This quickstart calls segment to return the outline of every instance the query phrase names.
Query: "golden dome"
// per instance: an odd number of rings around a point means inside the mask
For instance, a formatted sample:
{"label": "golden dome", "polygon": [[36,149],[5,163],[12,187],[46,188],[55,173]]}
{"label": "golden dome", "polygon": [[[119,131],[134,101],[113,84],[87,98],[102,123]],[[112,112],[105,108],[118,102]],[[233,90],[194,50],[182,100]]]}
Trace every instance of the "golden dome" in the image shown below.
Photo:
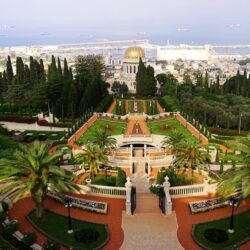
{"label": "golden dome", "polygon": [[128,59],[134,59],[145,58],[145,54],[144,50],[140,47],[139,46],[135,46],[133,47],[129,47],[125,52],[124,57]]}

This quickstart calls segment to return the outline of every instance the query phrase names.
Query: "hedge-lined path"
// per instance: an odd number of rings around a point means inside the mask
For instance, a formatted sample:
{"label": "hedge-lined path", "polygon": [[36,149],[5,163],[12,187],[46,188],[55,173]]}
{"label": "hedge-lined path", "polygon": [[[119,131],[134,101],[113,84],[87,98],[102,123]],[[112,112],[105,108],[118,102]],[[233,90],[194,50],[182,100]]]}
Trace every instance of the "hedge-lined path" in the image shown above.
{"label": "hedge-lined path", "polygon": [[[122,212],[125,208],[125,203],[124,199],[116,199],[84,195],[74,195],[85,199],[97,201],[102,201],[108,203],[108,213],[109,214],[105,215],[94,213],[89,212],[74,208],[71,209],[71,216],[76,219],[80,219],[92,222],[107,224],[109,229],[110,239],[106,245],[102,249],[106,250],[110,250],[119,249],[122,244],[124,238],[124,234],[122,228],[121,229]],[[18,202],[10,209],[9,214],[9,219],[17,219],[20,223],[20,230],[22,233],[35,231],[38,236],[37,243],[41,245],[46,241],[46,236],[34,228],[31,224],[26,217],[28,213],[32,211],[35,207],[35,205],[31,198],[24,198]],[[67,210],[64,205],[50,199],[45,199],[45,208],[57,213],[67,216]],[[65,246],[61,249],[67,249]],[[65,225],[66,231],[67,229],[67,225]]]}
{"label": "hedge-lined path", "polygon": [[116,106],[117,102],[116,98],[112,103],[107,111],[107,113],[112,113]]}
{"label": "hedge-lined path", "polygon": [[[224,218],[231,215],[231,207],[229,206],[222,208],[217,209],[206,212],[195,214],[191,214],[189,207],[189,202],[204,200],[214,198],[210,196],[202,196],[198,197],[192,197],[184,198],[172,199],[174,210],[176,214],[179,227],[177,232],[178,238],[184,249],[189,250],[198,250],[202,249],[192,238],[192,223],[198,223],[206,221],[219,219]],[[250,208],[250,198],[243,202],[239,208],[234,213],[239,213],[245,211]],[[250,241],[241,246],[240,250],[245,250],[250,249]]]}
{"label": "hedge-lined path", "polygon": [[164,113],[165,111],[159,103],[157,100],[157,108],[159,112],[160,113]]}

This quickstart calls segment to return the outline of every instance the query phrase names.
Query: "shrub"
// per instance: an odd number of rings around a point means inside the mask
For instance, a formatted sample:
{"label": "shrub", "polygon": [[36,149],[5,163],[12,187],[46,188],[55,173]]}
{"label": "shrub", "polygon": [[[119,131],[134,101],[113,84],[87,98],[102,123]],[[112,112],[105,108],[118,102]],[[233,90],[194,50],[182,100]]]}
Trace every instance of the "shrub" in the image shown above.
{"label": "shrub", "polygon": [[126,175],[125,171],[124,171],[120,168],[118,168],[118,173],[116,179],[116,186],[119,187],[124,187],[126,182]]}
{"label": "shrub", "polygon": [[2,200],[1,204],[4,211],[7,212],[9,210],[9,206],[7,202],[3,201]]}
{"label": "shrub", "polygon": [[209,129],[212,134],[222,135],[229,136],[247,136],[248,132],[246,131],[241,131],[241,134],[239,135],[237,130],[226,129],[218,128],[210,127]]}
{"label": "shrub", "polygon": [[59,145],[67,144],[68,142],[68,140],[66,139],[62,139],[64,140],[60,140],[54,141],[55,142],[51,143],[51,147]]}
{"label": "shrub", "polygon": [[29,233],[25,233],[23,238],[21,242],[22,242],[22,244],[26,247],[28,247],[32,245],[36,242],[37,238],[37,235],[33,232]]}
{"label": "shrub", "polygon": [[37,117],[27,116],[10,115],[0,115],[0,121],[4,121],[20,123],[26,123],[30,124],[34,123],[38,121],[38,118]]}
{"label": "shrub", "polygon": [[1,211],[0,214],[0,223],[4,222],[7,216],[6,212],[5,211]]}
{"label": "shrub", "polygon": [[81,242],[86,244],[87,243],[91,243],[98,240],[99,236],[99,232],[94,228],[88,228],[84,229],[77,231],[74,233],[74,237],[76,241]]}
{"label": "shrub", "polygon": [[206,229],[204,233],[204,237],[209,241],[215,243],[221,243],[227,241],[229,237],[228,236],[227,232],[224,230],[220,229],[210,228],[211,229]]}
{"label": "shrub", "polygon": [[19,225],[18,221],[14,220],[12,220],[9,224],[8,223],[4,229],[4,232],[5,234],[10,235],[14,233],[19,229]]}
{"label": "shrub", "polygon": [[17,249],[13,246],[7,241],[2,237],[0,235],[0,249],[1,249],[5,250],[3,249],[10,250],[15,250]]}
{"label": "shrub", "polygon": [[49,239],[43,244],[43,250],[60,250],[61,247],[60,244],[56,242]]}

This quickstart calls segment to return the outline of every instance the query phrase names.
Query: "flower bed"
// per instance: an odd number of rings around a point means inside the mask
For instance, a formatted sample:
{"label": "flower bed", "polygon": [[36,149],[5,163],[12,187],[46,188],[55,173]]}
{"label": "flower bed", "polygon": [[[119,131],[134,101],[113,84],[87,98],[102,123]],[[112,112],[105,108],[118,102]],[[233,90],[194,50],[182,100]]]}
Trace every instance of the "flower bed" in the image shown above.
{"label": "flower bed", "polygon": [[[196,213],[203,212],[218,208],[228,205],[228,200],[226,200],[220,197],[216,198],[199,201],[193,202],[189,202],[189,206],[191,211],[193,214]],[[238,194],[233,197],[238,198],[240,197],[240,196],[239,192]]]}
{"label": "flower bed", "polygon": [[[73,206],[81,209],[99,213],[106,214],[107,214],[108,207],[108,203],[106,202],[99,202],[90,200],[82,199],[79,198],[66,195],[65,198],[67,198],[71,199],[72,203]],[[49,193],[48,196],[53,199],[62,203],[65,203],[65,200],[61,197],[54,193]]]}

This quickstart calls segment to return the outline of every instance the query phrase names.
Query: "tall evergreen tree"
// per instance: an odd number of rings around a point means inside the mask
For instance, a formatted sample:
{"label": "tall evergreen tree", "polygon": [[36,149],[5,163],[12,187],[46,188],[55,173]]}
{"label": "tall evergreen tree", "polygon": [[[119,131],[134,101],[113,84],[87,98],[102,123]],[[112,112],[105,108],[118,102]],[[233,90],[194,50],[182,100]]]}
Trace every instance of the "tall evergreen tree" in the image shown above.
{"label": "tall evergreen tree", "polygon": [[219,76],[217,76],[216,81],[215,90],[215,92],[218,96],[220,93],[220,80]]}
{"label": "tall evergreen tree", "polygon": [[204,83],[206,92],[209,92],[209,78],[208,73],[206,70],[205,78],[205,82]]}
{"label": "tall evergreen tree", "polygon": [[235,80],[235,93],[236,95],[240,95],[240,73],[238,69],[237,74]]}
{"label": "tall evergreen tree", "polygon": [[7,61],[6,68],[6,70],[7,82],[9,86],[12,82],[14,74],[13,75],[13,70],[10,56],[8,56]]}

